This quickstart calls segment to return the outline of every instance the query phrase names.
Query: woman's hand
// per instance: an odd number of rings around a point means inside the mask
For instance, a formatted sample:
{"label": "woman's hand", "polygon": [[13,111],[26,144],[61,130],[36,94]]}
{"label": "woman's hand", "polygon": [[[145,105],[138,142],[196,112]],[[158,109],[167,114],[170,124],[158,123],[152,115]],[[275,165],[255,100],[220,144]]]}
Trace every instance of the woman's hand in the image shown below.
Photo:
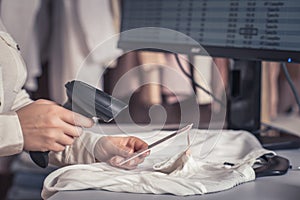
{"label": "woman's hand", "polygon": [[134,153],[142,151],[148,148],[148,145],[142,140],[136,137],[131,136],[127,137],[104,136],[97,141],[94,151],[95,156],[98,161],[106,162],[113,166],[126,169],[132,169],[136,168],[138,164],[142,163],[144,160],[144,158],[150,153],[146,153],[130,161],[123,165],[119,165],[119,163],[123,161],[125,159],[133,155]]}
{"label": "woman's hand", "polygon": [[82,127],[91,127],[94,123],[92,119],[87,118],[79,114],[73,112],[62,107],[51,101],[45,100],[38,100],[18,110],[17,113],[21,126],[23,134],[24,140],[24,150],[31,151],[54,151],[56,152],[64,150],[66,145],[70,145],[74,142],[74,138],[78,137],[82,131]]}

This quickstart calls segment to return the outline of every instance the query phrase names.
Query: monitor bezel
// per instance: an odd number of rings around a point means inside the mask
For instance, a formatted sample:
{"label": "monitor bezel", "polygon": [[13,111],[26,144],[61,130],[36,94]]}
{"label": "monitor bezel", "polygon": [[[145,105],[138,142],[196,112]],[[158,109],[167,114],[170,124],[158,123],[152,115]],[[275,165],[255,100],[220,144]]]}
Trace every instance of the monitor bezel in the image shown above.
{"label": "monitor bezel", "polygon": [[[193,55],[207,55],[207,53],[212,57],[221,57],[235,59],[254,61],[268,61],[279,62],[296,63],[300,63],[300,46],[298,51],[293,51],[273,49],[257,48],[238,47],[226,46],[222,46],[206,45],[199,43],[207,52],[203,53],[197,50],[200,46],[188,45],[190,44],[185,45],[162,43],[158,44],[152,43],[129,41],[122,41],[120,38],[117,45],[118,48],[128,51],[135,50],[145,50],[149,51],[164,52],[163,50],[159,49],[160,46],[164,47],[167,45],[172,45],[172,49],[174,49],[179,53],[195,56]],[[124,12],[121,12],[121,23],[120,21],[121,32],[127,30],[124,30],[124,21],[123,23],[124,16]],[[142,45],[147,46],[151,45],[151,46],[155,45],[159,48],[155,49],[140,49],[140,48]],[[121,1],[121,11],[124,6],[125,1]],[[148,28],[146,27],[138,27],[141,28]],[[159,28],[164,28],[162,27],[156,27]],[[185,33],[180,32],[184,35]]]}
{"label": "monitor bezel", "polygon": [[[208,46],[204,45],[202,46],[207,52],[203,53],[199,50],[199,46],[187,45],[182,45],[163,43],[151,43],[130,41],[126,41],[118,40],[118,48],[128,51],[135,50],[142,50],[160,52],[165,52],[159,47],[166,47],[166,45],[172,45],[172,49],[176,50],[176,53],[180,53],[190,55],[205,55],[209,54],[209,56],[216,57],[221,57],[228,58],[245,60],[254,61],[266,61],[281,62],[296,63],[300,63],[300,52],[294,51],[284,51],[264,49],[244,48],[230,47],[212,46]],[[142,46],[149,46],[149,45],[153,46],[157,46],[157,48],[139,48]]]}

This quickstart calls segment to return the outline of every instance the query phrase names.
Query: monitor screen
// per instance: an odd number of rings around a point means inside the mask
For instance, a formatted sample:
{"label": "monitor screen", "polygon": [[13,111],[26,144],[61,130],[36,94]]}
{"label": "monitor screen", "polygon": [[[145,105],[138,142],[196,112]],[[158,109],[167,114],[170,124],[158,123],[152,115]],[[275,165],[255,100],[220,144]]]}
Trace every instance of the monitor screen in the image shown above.
{"label": "monitor screen", "polygon": [[[191,0],[122,0],[122,20],[121,31],[145,27],[158,27],[171,29],[183,33],[199,43],[211,56],[218,57],[225,57],[249,60],[284,61],[285,62],[300,62],[300,0]],[[123,49],[132,49],[143,44],[152,44],[177,46],[181,53],[190,54],[198,54],[197,48],[194,43],[188,39],[176,38],[176,32],[166,34],[144,33],[137,35],[121,35],[119,42],[119,47]]]}

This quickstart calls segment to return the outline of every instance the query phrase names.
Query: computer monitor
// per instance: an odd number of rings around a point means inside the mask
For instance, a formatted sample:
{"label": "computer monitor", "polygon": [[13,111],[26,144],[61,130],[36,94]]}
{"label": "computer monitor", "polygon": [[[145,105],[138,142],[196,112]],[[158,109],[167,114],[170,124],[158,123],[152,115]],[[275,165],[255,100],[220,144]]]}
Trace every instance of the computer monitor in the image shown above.
{"label": "computer monitor", "polygon": [[157,50],[161,47],[171,47],[179,53],[191,55],[197,55],[203,52],[194,41],[198,42],[208,53],[211,57],[221,57],[232,58],[237,61],[230,74],[231,80],[228,114],[229,128],[255,131],[260,128],[260,84],[261,74],[260,61],[300,62],[300,0],[199,0],[122,0],[122,15],[121,32],[137,28],[148,27],[157,27],[171,29],[182,33],[192,38],[192,40],[182,37],[177,38],[176,32],[168,32],[168,36],[160,32],[160,29],[155,30],[159,33],[151,32],[136,32],[136,35],[121,35],[118,45],[120,48],[128,50],[146,46],[158,47]]}
{"label": "computer monitor", "polygon": [[[235,58],[247,60],[263,60],[293,62],[300,62],[300,0],[198,0],[122,0],[122,20],[121,31],[137,28],[146,27],[160,27],[175,30],[183,33],[189,36],[202,45],[208,52],[211,56]],[[119,47],[123,49],[130,49],[141,43],[150,43],[154,44],[158,42],[167,45],[178,46],[182,53],[189,54],[198,54],[197,47],[188,41],[174,40],[177,35],[170,35],[162,40],[158,41],[154,34],[150,35],[140,35],[137,37],[121,37],[119,43]]]}

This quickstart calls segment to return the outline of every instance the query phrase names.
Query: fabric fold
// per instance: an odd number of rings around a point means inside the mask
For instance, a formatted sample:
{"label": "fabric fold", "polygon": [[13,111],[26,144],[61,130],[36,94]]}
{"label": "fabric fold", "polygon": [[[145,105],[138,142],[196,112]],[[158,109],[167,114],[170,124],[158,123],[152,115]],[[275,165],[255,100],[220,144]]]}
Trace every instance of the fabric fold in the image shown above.
{"label": "fabric fold", "polygon": [[[255,173],[252,167],[256,160],[264,154],[275,153],[271,151],[264,149],[253,135],[244,131],[218,130],[200,130],[194,129],[189,132],[191,141],[189,146],[186,141],[186,134],[180,135],[175,139],[156,150],[153,150],[150,156],[146,158],[145,162],[136,169],[131,171],[115,168],[104,163],[97,163],[86,165],[74,165],[61,168],[53,172],[45,179],[42,196],[45,200],[50,197],[58,191],[92,189],[103,190],[118,192],[145,193],[158,194],[170,194],[182,196],[191,195],[196,195],[221,191],[229,189],[243,183],[255,180]],[[170,132],[162,132],[159,134],[154,134],[154,137],[147,137],[156,140]],[[204,151],[201,148],[212,148]],[[143,133],[139,137],[144,138]]]}

